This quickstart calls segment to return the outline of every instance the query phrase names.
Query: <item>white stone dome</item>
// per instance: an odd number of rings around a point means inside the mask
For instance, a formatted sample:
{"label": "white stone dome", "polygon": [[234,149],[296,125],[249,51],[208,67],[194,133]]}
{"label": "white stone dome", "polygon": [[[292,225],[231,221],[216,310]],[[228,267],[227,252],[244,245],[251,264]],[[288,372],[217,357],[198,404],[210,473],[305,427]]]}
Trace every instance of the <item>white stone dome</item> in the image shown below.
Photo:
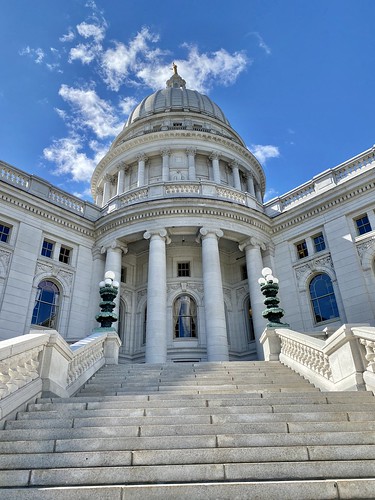
{"label": "white stone dome", "polygon": [[174,74],[166,83],[166,88],[155,92],[142,100],[134,109],[129,116],[125,128],[129,126],[137,120],[151,116],[160,113],[180,111],[199,113],[220,120],[230,127],[230,124],[220,107],[212,101],[209,97],[194,90],[186,89],[186,82],[177,72],[177,66],[173,64]]}
{"label": "white stone dome", "polygon": [[157,91],[143,99],[134,109],[129,116],[125,127],[129,126],[137,120],[151,116],[160,113],[175,111],[179,111],[199,113],[220,120],[230,127],[230,124],[220,107],[216,104],[208,97],[202,94],[197,91],[184,88],[180,88],[168,87]]}

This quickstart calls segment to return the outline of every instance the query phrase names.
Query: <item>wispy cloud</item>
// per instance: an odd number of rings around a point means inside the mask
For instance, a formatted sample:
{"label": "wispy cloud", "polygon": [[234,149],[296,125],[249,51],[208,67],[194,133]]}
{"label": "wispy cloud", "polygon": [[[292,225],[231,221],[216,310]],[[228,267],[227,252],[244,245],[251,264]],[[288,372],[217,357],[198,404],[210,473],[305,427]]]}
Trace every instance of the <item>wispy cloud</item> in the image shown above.
{"label": "wispy cloud", "polygon": [[266,190],[264,197],[264,201],[266,202],[278,196],[279,194],[279,193],[276,189],[272,188]]}
{"label": "wispy cloud", "polygon": [[74,40],[76,35],[75,35],[74,31],[70,28],[69,28],[68,32],[60,37],[59,40],[59,41],[64,43],[73,41]]}
{"label": "wispy cloud", "polygon": [[45,52],[40,48],[36,48],[36,49],[29,47],[31,46],[27,46],[25,47],[19,51],[19,55],[24,56],[28,56],[33,59],[36,64],[41,64],[43,61],[45,57]]}
{"label": "wispy cloud", "polygon": [[276,158],[280,156],[280,152],[278,147],[273,145],[259,145],[252,144],[252,145],[247,148],[254,154],[261,164],[265,164],[268,159],[272,158]]}
{"label": "wispy cloud", "polygon": [[271,49],[265,42],[262,36],[257,32],[251,32],[246,36],[251,36],[255,37],[258,43],[258,47],[262,49],[268,55],[270,55],[272,51],[271,50]]}
{"label": "wispy cloud", "polygon": [[[97,94],[94,89],[90,88],[86,89],[69,87],[68,85],[62,85],[59,91],[59,95],[70,104],[72,112],[69,116],[70,122],[70,126],[73,126],[75,130],[82,128],[88,128],[95,134],[97,138],[101,139],[115,136],[121,131],[123,124],[115,110],[110,103],[100,98]],[[66,119],[67,115],[62,116]]]}

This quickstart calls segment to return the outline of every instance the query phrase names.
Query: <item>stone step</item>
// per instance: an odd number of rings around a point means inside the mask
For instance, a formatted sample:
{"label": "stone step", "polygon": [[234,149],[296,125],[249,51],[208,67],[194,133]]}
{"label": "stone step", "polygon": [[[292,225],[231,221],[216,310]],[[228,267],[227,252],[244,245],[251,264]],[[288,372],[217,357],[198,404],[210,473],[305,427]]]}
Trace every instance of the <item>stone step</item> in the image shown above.
{"label": "stone step", "polygon": [[308,500],[347,499],[361,498],[366,499],[375,498],[375,479],[371,478],[359,479],[308,480],[298,481],[259,481],[203,483],[183,484],[128,485],[114,486],[86,487],[61,487],[38,489],[9,488],[0,492],[0,500],[91,500],[96,497],[102,500],[145,500],[177,500],[214,500],[245,499],[250,498],[276,500]]}
{"label": "stone step", "polygon": [[375,445],[344,445],[342,446],[281,446],[275,447],[217,448],[173,449],[160,450],[98,451],[85,453],[83,458],[82,452],[62,452],[22,454],[0,454],[0,470],[32,469],[111,467],[140,466],[202,464],[224,464],[275,462],[295,462],[322,461],[375,460]]}
{"label": "stone step", "polygon": [[355,478],[372,478],[375,467],[375,460],[341,460],[339,461],[311,461],[247,463],[203,464],[168,465],[162,466],[157,465],[141,466],[97,467],[87,468],[79,467],[43,469],[4,470],[0,471],[0,486],[5,487],[44,487],[68,485],[72,486],[77,485],[81,486],[127,484],[190,483],[220,481],[285,481],[313,479],[317,480]]}
{"label": "stone step", "polygon": [[266,435],[258,434],[233,434],[186,436],[140,437],[119,436],[115,437],[83,437],[76,439],[50,439],[35,441],[0,441],[0,453],[20,453],[27,454],[36,453],[67,452],[112,451],[155,450],[201,448],[217,448],[270,447],[319,446],[327,446],[348,445],[358,446],[375,445],[375,432],[358,431],[356,432],[330,432],[289,434],[285,433],[274,433]]}

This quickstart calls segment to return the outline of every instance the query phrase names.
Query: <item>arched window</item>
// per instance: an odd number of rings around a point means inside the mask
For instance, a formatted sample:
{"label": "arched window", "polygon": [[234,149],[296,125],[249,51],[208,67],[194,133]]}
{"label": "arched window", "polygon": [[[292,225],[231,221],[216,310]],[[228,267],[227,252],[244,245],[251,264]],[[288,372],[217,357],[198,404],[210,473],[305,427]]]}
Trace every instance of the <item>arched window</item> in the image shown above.
{"label": "arched window", "polygon": [[255,340],[252,314],[252,310],[251,306],[250,299],[251,298],[247,297],[244,303],[244,313],[247,336],[248,343]]}
{"label": "arched window", "polygon": [[39,283],[32,318],[32,324],[50,328],[56,328],[60,298],[60,292],[58,287],[53,281],[44,280]]}
{"label": "arched window", "polygon": [[187,295],[182,295],[175,300],[173,310],[174,338],[197,338],[197,309],[196,304],[193,298]]}
{"label": "arched window", "polygon": [[314,312],[315,322],[318,323],[334,319],[339,317],[339,313],[331,279],[328,275],[323,273],[315,276],[311,281],[309,287],[310,295],[312,306]]}

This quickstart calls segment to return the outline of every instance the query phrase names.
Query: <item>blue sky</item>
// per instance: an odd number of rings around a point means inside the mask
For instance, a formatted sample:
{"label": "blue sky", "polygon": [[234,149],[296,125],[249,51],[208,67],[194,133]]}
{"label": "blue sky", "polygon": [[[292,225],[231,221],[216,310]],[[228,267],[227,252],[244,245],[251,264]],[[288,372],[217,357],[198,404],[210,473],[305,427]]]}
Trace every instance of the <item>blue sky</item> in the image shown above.
{"label": "blue sky", "polygon": [[232,125],[263,164],[267,179],[267,198],[283,194],[328,168],[332,167],[369,148],[375,143],[375,57],[375,0],[172,0],[32,0],[0,0],[0,64],[2,76],[0,80],[0,158],[21,169],[44,178],[68,192],[89,199],[89,181],[92,170],[122,127],[131,108],[145,96],[160,88],[171,75],[171,65],[174,60],[188,87],[206,93],[223,109]]}

